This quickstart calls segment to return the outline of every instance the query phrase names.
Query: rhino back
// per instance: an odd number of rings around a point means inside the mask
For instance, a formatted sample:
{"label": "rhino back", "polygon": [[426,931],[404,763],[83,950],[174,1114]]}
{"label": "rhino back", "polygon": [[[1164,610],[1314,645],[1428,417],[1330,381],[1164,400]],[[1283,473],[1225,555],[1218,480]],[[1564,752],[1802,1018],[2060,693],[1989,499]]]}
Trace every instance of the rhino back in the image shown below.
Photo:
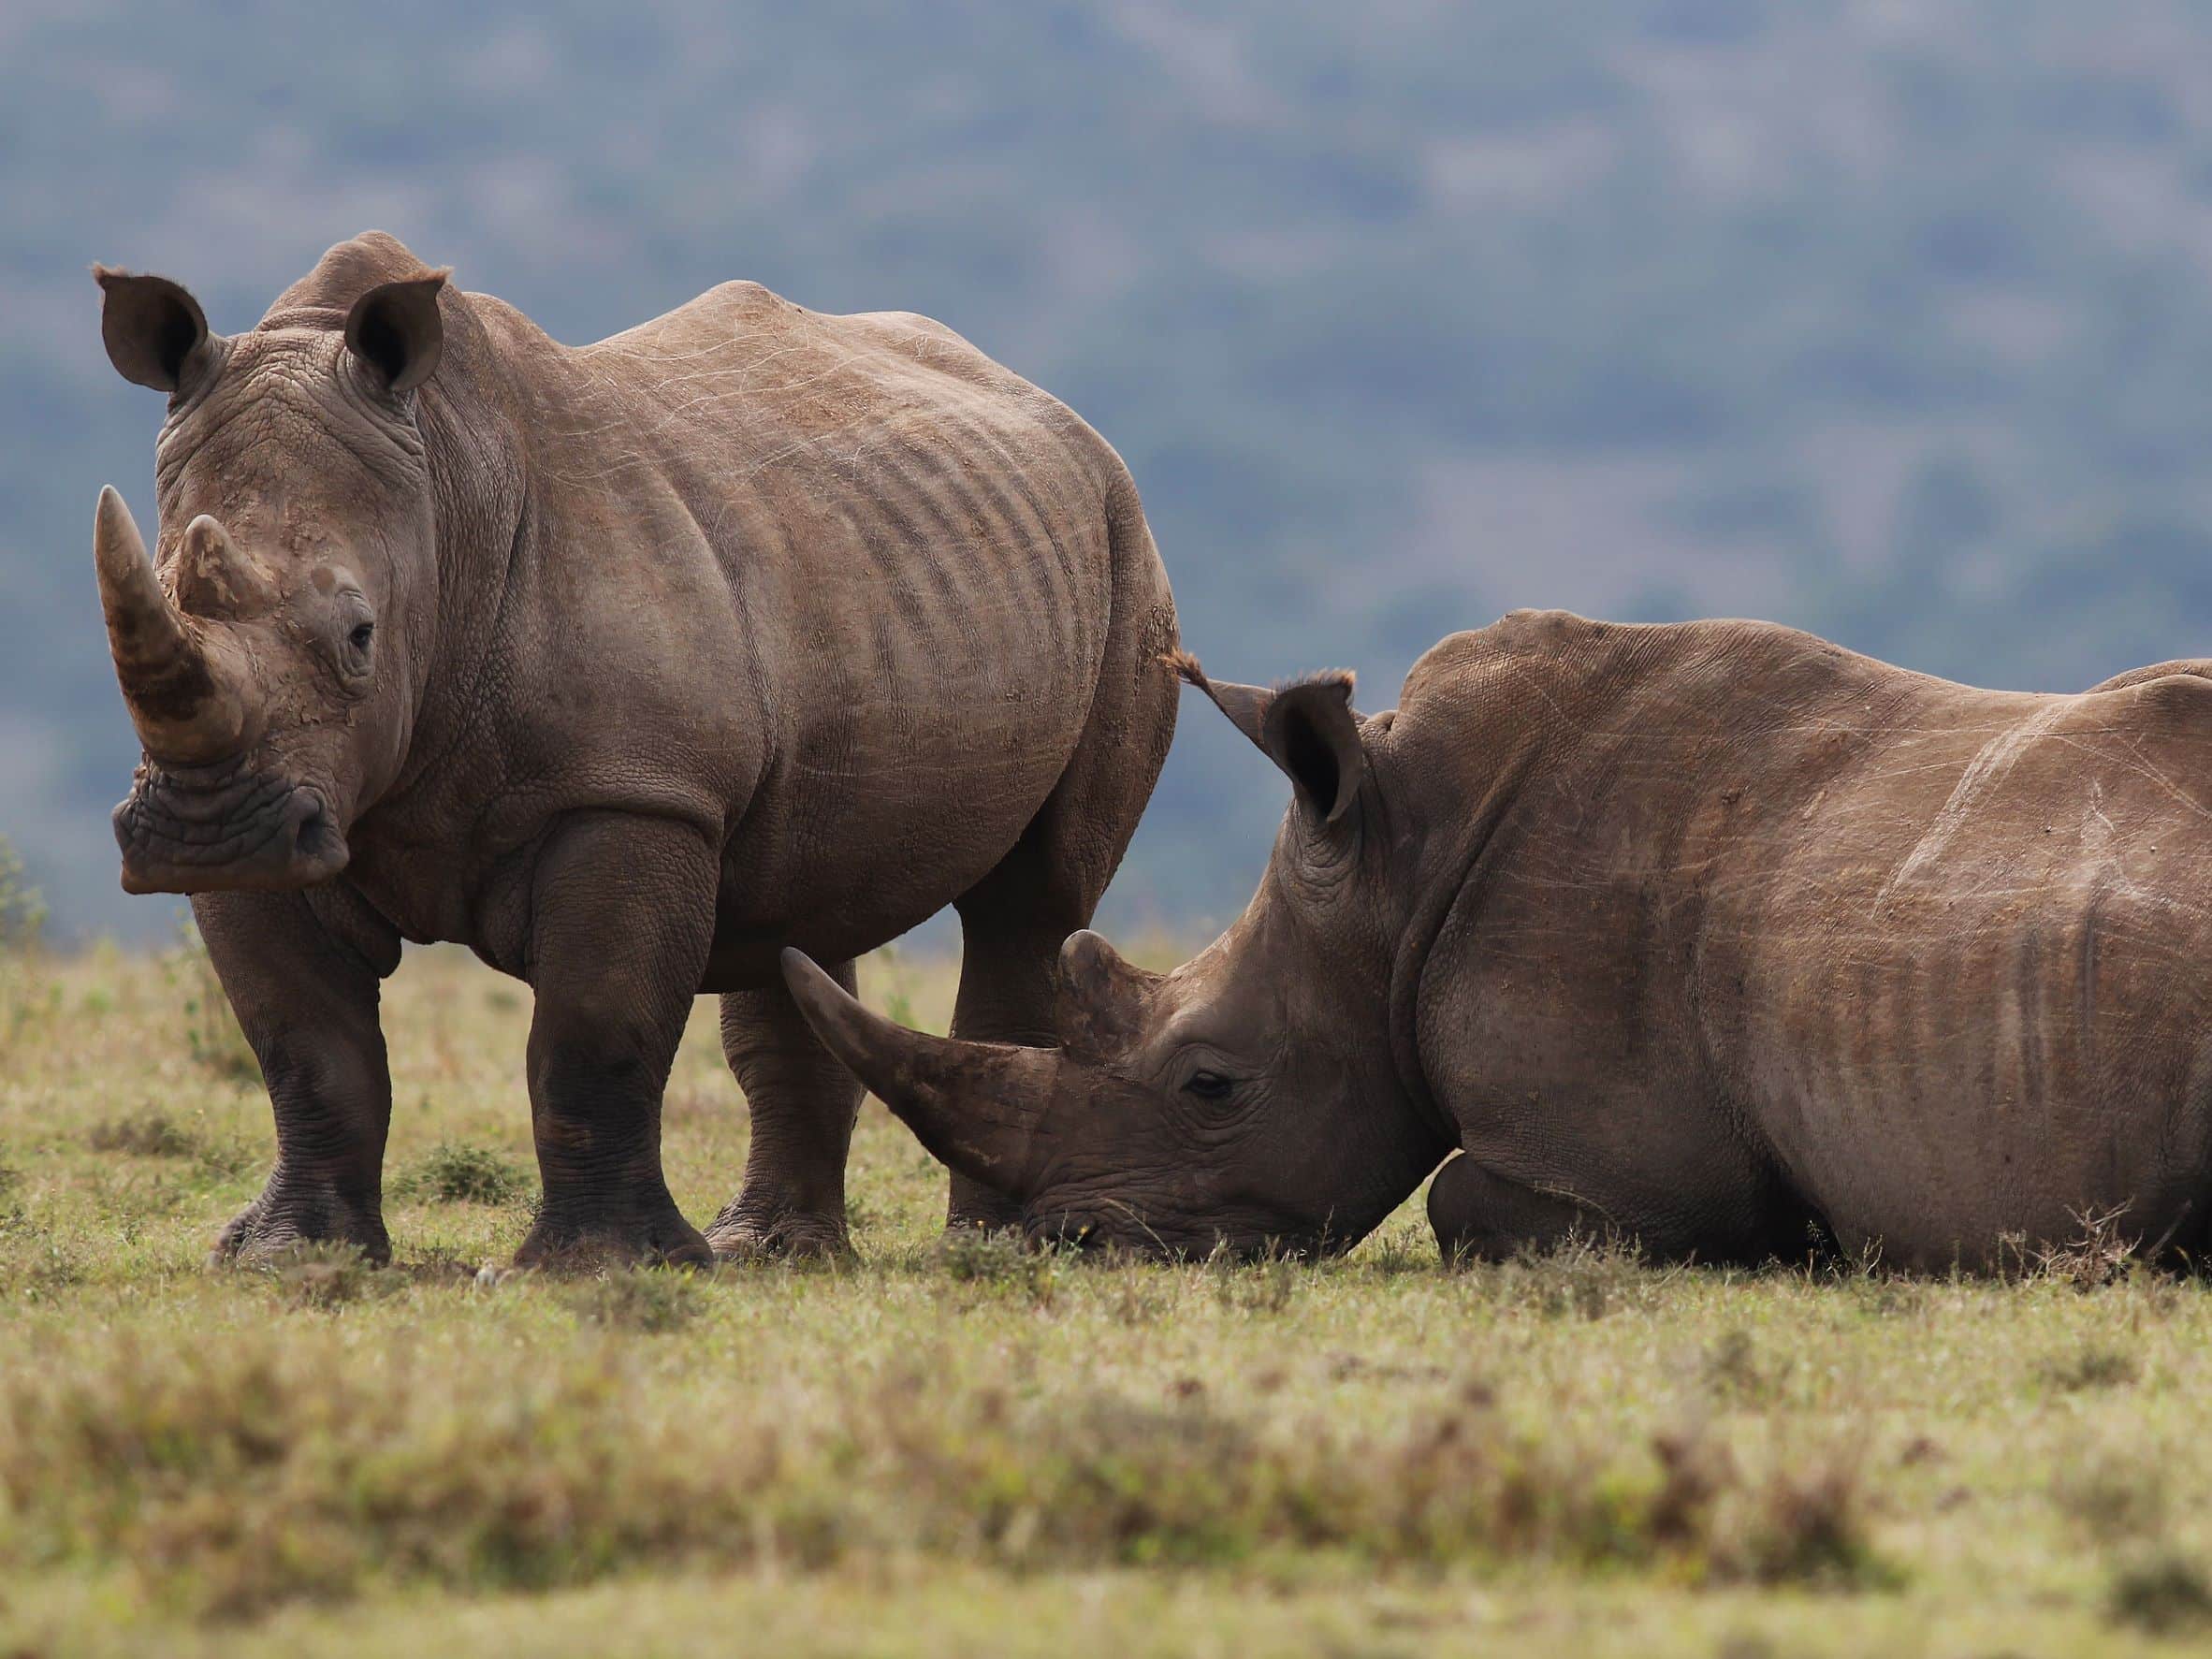
{"label": "rhino back", "polygon": [[555,812],[602,808],[684,819],[725,847],[725,928],[796,939],[831,958],[892,936],[948,903],[1001,858],[1054,787],[1084,731],[1116,604],[1167,604],[1165,578],[1120,459],[1081,419],[937,325],[897,313],[839,318],[808,312],[749,284],[730,284],[642,327],[580,349],[557,345],[501,301],[469,295],[490,337],[521,451],[526,500],[481,695],[441,782],[440,823],[465,820],[484,859],[522,844]]}

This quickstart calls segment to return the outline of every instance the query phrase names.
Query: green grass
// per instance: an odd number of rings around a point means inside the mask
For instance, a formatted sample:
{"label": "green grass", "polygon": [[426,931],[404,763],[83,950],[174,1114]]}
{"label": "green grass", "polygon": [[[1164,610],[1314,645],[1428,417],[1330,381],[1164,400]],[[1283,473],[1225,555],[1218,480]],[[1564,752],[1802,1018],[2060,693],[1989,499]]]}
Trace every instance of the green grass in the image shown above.
{"label": "green grass", "polygon": [[[2212,1311],[2204,1288],[2132,1272],[2092,1244],[1999,1282],[1908,1281],[1878,1273],[1657,1272],[1601,1246],[1448,1274],[1411,1206],[1342,1263],[1160,1267],[1024,1253],[992,1238],[940,1239],[942,1179],[909,1135],[870,1105],[851,1172],[857,1267],[751,1266],[707,1274],[479,1278],[522,1237],[533,1190],[521,1070],[527,995],[454,953],[413,955],[386,997],[397,1084],[388,1206],[395,1266],[315,1251],[264,1271],[207,1271],[212,1231],[258,1188],[269,1139],[266,1101],[208,1004],[199,964],[101,952],[69,962],[0,957],[0,1652],[640,1652],[1397,1653],[1493,1647],[1521,1653],[2122,1652],[2212,1639],[2212,1399],[2202,1384]],[[745,1117],[704,1003],[668,1091],[670,1183],[695,1220],[729,1198],[745,1153]],[[863,982],[924,1025],[946,1017],[950,972],[910,957]]]}

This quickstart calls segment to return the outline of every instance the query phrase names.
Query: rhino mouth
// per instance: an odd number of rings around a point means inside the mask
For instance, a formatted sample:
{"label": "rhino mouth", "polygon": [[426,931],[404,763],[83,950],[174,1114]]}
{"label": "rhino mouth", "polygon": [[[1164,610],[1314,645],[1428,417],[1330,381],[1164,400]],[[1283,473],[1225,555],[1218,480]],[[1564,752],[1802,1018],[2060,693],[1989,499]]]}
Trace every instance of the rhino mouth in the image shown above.
{"label": "rhino mouth", "polygon": [[1153,1218],[1125,1205],[1069,1206],[1048,1202],[1031,1207],[1023,1226],[1025,1240],[1031,1247],[1111,1255],[1164,1263],[1215,1259],[1243,1262],[1280,1259],[1314,1259],[1344,1253],[1356,1240],[1341,1241],[1303,1229],[1287,1229],[1252,1219],[1228,1217],[1183,1223]]}
{"label": "rhino mouth", "polygon": [[163,766],[150,761],[142,765],[131,795],[116,808],[111,821],[123,861],[122,886],[132,894],[298,889],[327,880],[344,868],[351,854],[326,797],[318,788],[251,767],[241,759],[208,766]]}

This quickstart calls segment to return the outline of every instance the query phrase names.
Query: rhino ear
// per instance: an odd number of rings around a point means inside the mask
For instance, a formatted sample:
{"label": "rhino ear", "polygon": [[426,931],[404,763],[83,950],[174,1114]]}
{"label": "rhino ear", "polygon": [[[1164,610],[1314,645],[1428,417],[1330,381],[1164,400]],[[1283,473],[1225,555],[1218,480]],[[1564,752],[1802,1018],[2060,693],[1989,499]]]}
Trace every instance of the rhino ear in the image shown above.
{"label": "rhino ear", "polygon": [[1349,705],[1354,683],[1350,672],[1339,671],[1298,681],[1276,693],[1270,702],[1263,725],[1262,747],[1292,780],[1302,805],[1330,825],[1338,822],[1354,804],[1364,774],[1365,756],[1360,738],[1358,718]]}
{"label": "rhino ear", "polygon": [[389,392],[405,393],[424,383],[435,370],[442,353],[443,327],[438,301],[450,271],[442,269],[422,276],[381,284],[360,296],[350,310],[343,333],[350,351]]}
{"label": "rhino ear", "polygon": [[1275,690],[1210,680],[1194,656],[1177,650],[1166,660],[1185,680],[1204,691],[1224,714],[1291,779],[1301,808],[1329,825],[1339,822],[1356,800],[1366,764],[1356,713],[1349,705],[1355,680],[1350,671],[1337,670],[1311,676]]}
{"label": "rhino ear", "polygon": [[169,279],[95,265],[94,275],[103,292],[102,336],[108,355],[118,372],[130,382],[172,394],[209,358],[211,338],[201,306],[186,289]]}

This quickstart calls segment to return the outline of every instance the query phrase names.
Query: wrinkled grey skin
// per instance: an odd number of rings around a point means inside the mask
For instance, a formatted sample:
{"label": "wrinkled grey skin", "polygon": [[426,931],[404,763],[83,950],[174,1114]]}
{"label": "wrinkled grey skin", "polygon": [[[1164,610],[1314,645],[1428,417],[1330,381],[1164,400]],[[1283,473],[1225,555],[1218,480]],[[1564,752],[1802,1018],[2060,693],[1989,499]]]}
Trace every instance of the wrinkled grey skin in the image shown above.
{"label": "wrinkled grey skin", "polygon": [[1428,1212],[1445,1256],[1497,1256],[1579,1230],[1618,1230],[1659,1258],[1748,1261],[1802,1255],[1815,1239],[1911,1269],[1988,1268],[2008,1250],[2078,1237],[2084,1216],[2119,1211],[2121,1231],[2152,1255],[2204,1249],[2212,1142],[2212,662],[2161,663],[2074,696],[1985,691],[1898,670],[1788,629],[1735,620],[1641,628],[1526,612],[1438,644],[1411,672],[1399,709],[1360,720],[1342,675],[1268,691],[1194,680],[1289,775],[1296,795],[1253,905],[1219,940],[1172,974],[1139,972],[1085,932],[1062,951],[1058,1046],[1026,1050],[924,1038],[873,1017],[795,956],[786,971],[816,1029],[944,1160],[1019,1200],[1029,1230],[1160,1251],[1343,1249],[1437,1171]]}
{"label": "wrinkled grey skin", "polygon": [[[843,1172],[859,1089],[808,1033],[776,972],[786,944],[839,966],[953,904],[968,942],[955,1020],[964,1035],[1031,1042],[1048,1038],[1053,958],[1064,934],[1085,921],[1131,835],[1173,730],[1172,600],[1130,480],[1113,450],[1070,412],[930,321],[903,313],[826,317],[737,283],[594,346],[562,347],[497,298],[457,291],[390,237],[374,232],[333,248],[248,334],[219,338],[176,284],[102,269],[104,341],[124,375],[171,394],[157,449],[158,544],[150,557],[119,496],[103,494],[95,542],[112,655],[146,755],[115,823],[128,889],[189,893],[218,973],[269,1080],[279,1155],[264,1194],[222,1233],[218,1255],[254,1257],[305,1240],[345,1240],[386,1255],[379,1181],[391,1098],[377,995],[405,939],[458,941],[534,988],[527,1071],[546,1201],[518,1260],[708,1259],[711,1251],[844,1248]],[[724,1046],[754,1115],[744,1188],[705,1238],[676,1211],[660,1168],[661,1089],[693,996],[720,993]],[[996,1218],[1000,1201],[954,1182],[954,1218]]]}

